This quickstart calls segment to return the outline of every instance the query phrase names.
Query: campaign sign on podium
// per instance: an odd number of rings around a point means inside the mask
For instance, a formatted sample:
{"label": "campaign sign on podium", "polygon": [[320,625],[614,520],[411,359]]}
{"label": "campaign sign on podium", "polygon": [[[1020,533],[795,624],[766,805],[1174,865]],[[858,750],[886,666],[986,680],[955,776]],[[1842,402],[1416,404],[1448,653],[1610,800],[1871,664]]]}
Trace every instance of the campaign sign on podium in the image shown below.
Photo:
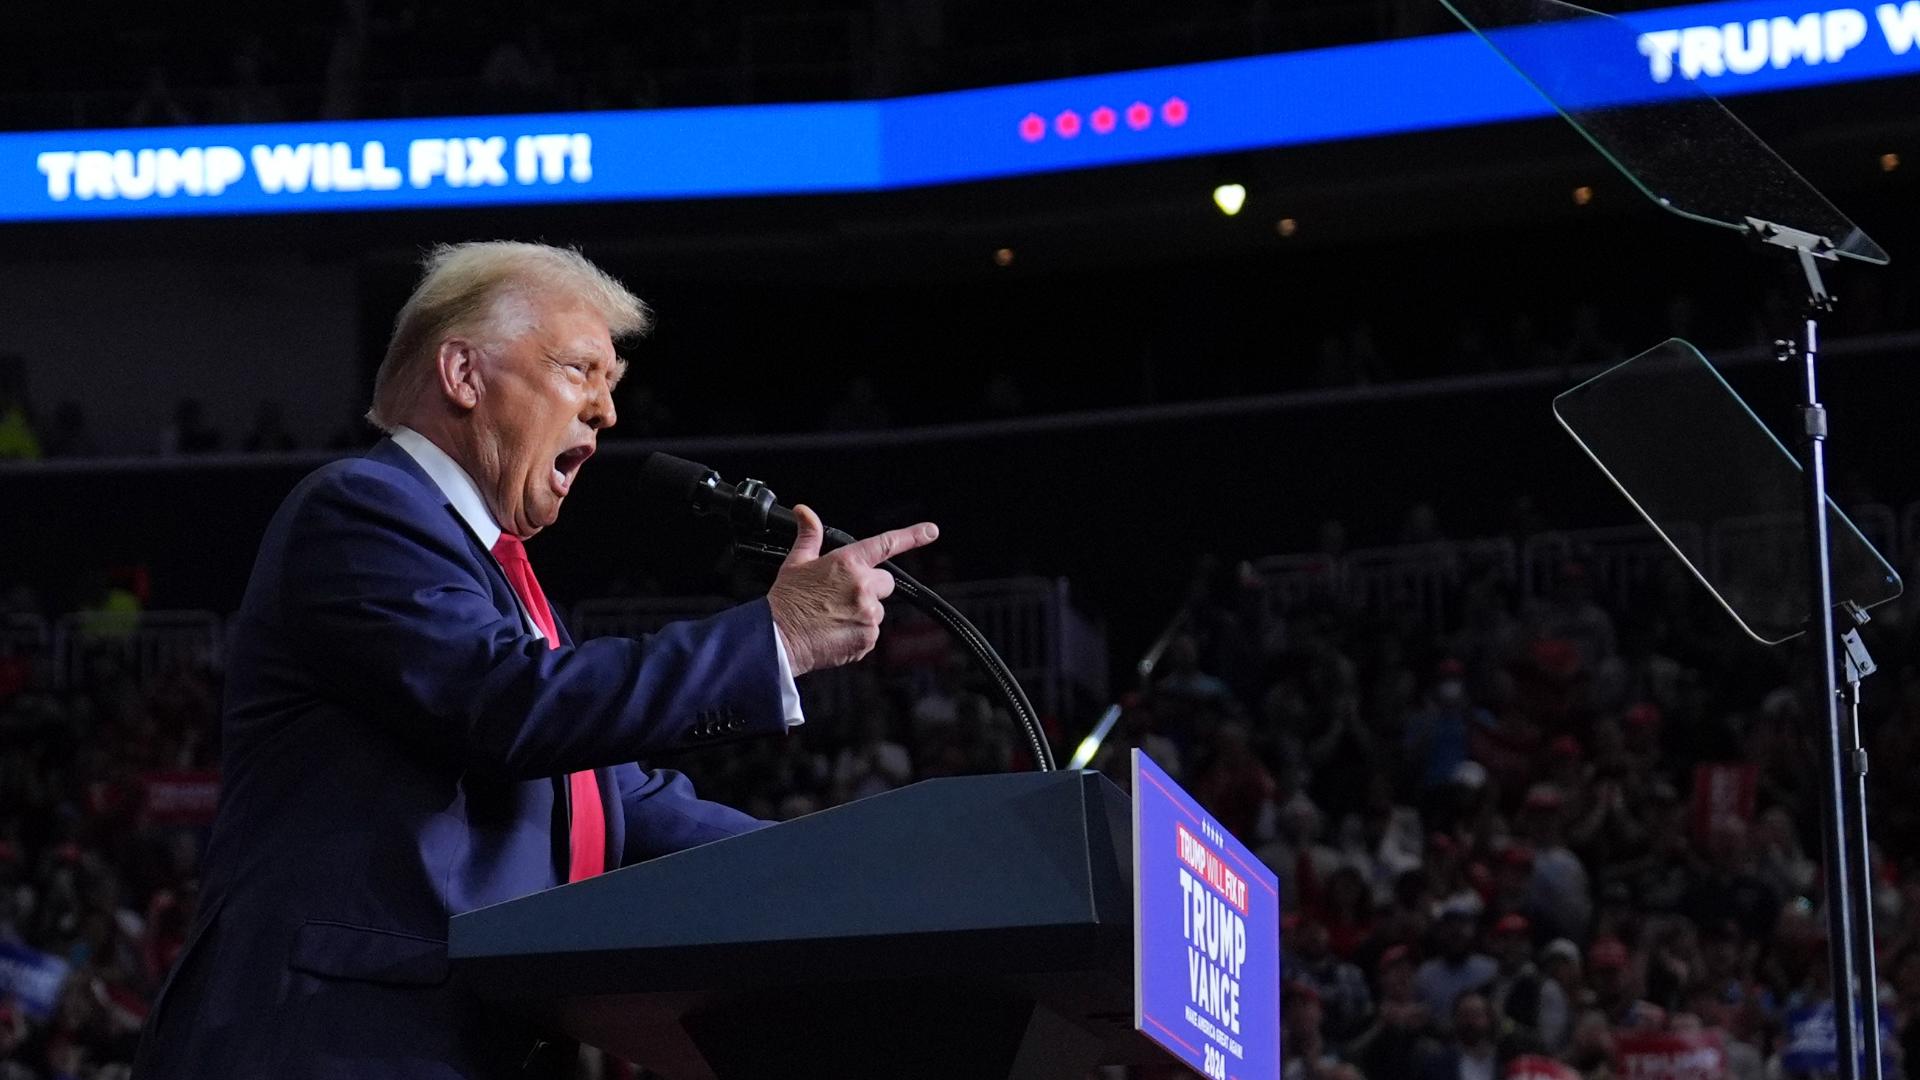
{"label": "campaign sign on podium", "polygon": [[1277,877],[1137,748],[1132,753],[1134,801],[1135,1027],[1202,1075],[1217,1080],[1278,1080],[1281,1074],[1279,902]]}

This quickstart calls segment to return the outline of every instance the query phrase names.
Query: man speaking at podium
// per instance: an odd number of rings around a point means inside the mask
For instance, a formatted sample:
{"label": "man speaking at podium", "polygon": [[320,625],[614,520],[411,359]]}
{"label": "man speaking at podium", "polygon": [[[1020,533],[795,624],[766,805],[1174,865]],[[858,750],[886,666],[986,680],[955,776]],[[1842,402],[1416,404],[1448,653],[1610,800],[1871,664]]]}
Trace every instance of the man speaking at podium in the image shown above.
{"label": "man speaking at podium", "polygon": [[684,777],[633,763],[659,752],[782,730],[801,721],[793,677],[858,659],[873,647],[893,580],[878,563],[936,538],[930,523],[879,535],[821,557],[821,521],[802,507],[800,533],[767,598],[645,638],[571,642],[541,591],[522,543],[552,524],[600,433],[616,422],[611,393],[625,366],[612,341],[644,331],[649,315],[639,299],[575,252],[532,244],[480,243],[438,248],[396,322],[368,416],[390,435],[363,458],[330,463],[299,483],[269,525],[232,631],[223,719],[223,792],[206,858],[200,916],[148,1019],[134,1073],[143,1080],[461,1078],[571,1075],[570,1050],[483,1006],[450,974],[445,943],[451,916],[760,826],[744,813],[696,798]]}

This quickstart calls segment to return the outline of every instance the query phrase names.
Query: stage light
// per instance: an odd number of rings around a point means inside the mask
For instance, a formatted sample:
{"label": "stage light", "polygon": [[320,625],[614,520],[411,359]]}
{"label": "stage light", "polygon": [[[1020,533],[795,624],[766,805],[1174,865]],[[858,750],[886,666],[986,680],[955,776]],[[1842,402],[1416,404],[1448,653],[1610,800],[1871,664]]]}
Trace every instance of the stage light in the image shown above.
{"label": "stage light", "polygon": [[1013,263],[1015,256],[1014,249],[1003,247],[994,251],[993,260],[998,267],[1008,267]]}
{"label": "stage light", "polygon": [[1891,173],[1900,167],[1901,161],[1899,154],[1895,153],[1886,153],[1881,155],[1879,161],[1882,172]]}
{"label": "stage light", "polygon": [[1103,740],[1090,734],[1081,741],[1067,766],[1068,770],[1073,771],[1087,768],[1096,754]]}
{"label": "stage light", "polygon": [[1279,219],[1276,225],[1276,231],[1281,238],[1291,238],[1298,232],[1298,225],[1296,219],[1289,217]]}
{"label": "stage light", "polygon": [[1572,190],[1572,200],[1576,206],[1586,206],[1591,203],[1593,196],[1592,187],[1583,185]]}
{"label": "stage light", "polygon": [[1237,183],[1228,183],[1217,186],[1212,193],[1213,202],[1224,215],[1231,216],[1237,215],[1244,205],[1247,194],[1246,187]]}

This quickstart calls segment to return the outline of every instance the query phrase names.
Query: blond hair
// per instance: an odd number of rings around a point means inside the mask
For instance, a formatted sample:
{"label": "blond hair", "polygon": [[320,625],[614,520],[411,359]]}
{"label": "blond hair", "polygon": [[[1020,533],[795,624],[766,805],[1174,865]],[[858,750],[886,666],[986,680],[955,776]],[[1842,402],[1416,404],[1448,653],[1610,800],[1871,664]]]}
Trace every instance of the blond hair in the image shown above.
{"label": "blond hair", "polygon": [[573,249],[509,240],[436,245],[424,258],[422,278],[396,318],[394,330],[378,372],[367,419],[384,431],[391,431],[432,384],[439,347],[447,338],[458,335],[500,337],[511,331],[504,323],[508,301],[539,295],[562,295],[585,303],[605,320],[614,340],[645,333],[651,326],[651,310],[626,288]]}

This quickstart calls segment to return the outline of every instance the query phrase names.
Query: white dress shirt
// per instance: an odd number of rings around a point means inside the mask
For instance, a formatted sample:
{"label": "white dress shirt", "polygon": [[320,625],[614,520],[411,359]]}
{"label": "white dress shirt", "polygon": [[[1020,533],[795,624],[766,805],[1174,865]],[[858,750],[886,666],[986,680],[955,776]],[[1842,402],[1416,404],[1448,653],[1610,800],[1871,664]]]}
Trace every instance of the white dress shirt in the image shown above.
{"label": "white dress shirt", "polygon": [[[476,483],[463,467],[429,439],[408,427],[398,426],[391,433],[391,438],[417,462],[439,489],[482,547],[490,552],[504,531],[493,518]],[[779,629],[773,628],[783,710],[789,728],[804,723],[804,718],[787,648]],[[530,634],[544,639],[545,635],[522,605],[523,622]]]}

